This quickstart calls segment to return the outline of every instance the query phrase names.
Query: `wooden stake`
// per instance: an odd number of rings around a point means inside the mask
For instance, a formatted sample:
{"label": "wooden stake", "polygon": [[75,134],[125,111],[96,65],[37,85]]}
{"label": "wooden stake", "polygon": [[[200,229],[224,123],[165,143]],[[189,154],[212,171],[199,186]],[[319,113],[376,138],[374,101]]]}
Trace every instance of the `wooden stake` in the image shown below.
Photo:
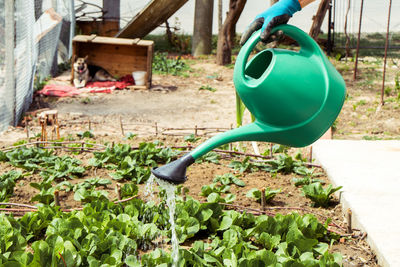
{"label": "wooden stake", "polygon": [[54,198],[55,206],[60,206],[59,193],[59,191],[57,190],[55,191],[54,192]]}
{"label": "wooden stake", "polygon": [[121,200],[122,199],[121,194],[121,184],[117,183],[116,186],[116,191],[118,200]]}
{"label": "wooden stake", "polygon": [[[232,151],[233,150],[233,146],[232,143],[229,143],[229,150]],[[231,131],[233,128],[233,124],[231,124],[230,127]]]}
{"label": "wooden stake", "polygon": [[122,119],[122,116],[120,116],[120,125],[122,136],[125,136],[124,131]]}
{"label": "wooden stake", "polygon": [[273,155],[273,150],[272,152],[273,148],[273,144],[271,142],[270,145],[270,156],[272,159]]}
{"label": "wooden stake", "polygon": [[313,153],[313,148],[314,147],[310,146],[309,157],[309,162],[312,163],[313,158],[312,151]]}
{"label": "wooden stake", "polygon": [[60,127],[59,126],[58,115],[56,118],[56,133],[58,141],[61,137],[60,138],[60,133],[59,129]]}
{"label": "wooden stake", "polygon": [[25,125],[27,137],[27,140],[28,144],[30,140],[30,136],[29,121],[27,119],[27,117],[25,117]]}
{"label": "wooden stake", "polygon": [[266,209],[266,200],[265,193],[265,189],[262,189],[261,192],[261,206],[263,211],[267,210]]}
{"label": "wooden stake", "polygon": [[156,121],[155,124],[155,135],[158,136],[158,126]]}
{"label": "wooden stake", "polygon": [[91,125],[91,121],[89,118],[88,123],[88,128],[90,132],[92,128]]}
{"label": "wooden stake", "polygon": [[198,134],[198,130],[197,125],[195,125],[195,130],[194,135],[196,138]]}
{"label": "wooden stake", "polygon": [[351,234],[352,232],[352,213],[350,209],[347,209],[346,215],[347,227],[347,233]]}
{"label": "wooden stake", "polygon": [[186,188],[184,187],[182,187],[181,192],[182,197],[183,201],[186,201],[186,192],[185,194]]}

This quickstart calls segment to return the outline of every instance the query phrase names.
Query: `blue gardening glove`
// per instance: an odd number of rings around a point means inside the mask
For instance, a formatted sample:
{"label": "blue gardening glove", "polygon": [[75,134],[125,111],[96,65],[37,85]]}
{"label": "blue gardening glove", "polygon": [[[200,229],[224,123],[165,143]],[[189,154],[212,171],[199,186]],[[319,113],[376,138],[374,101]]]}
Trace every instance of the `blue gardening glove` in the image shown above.
{"label": "blue gardening glove", "polygon": [[262,30],[260,35],[260,39],[264,42],[267,43],[272,40],[269,40],[271,30],[276,26],[282,24],[286,24],[294,13],[301,10],[300,4],[298,0],[280,0],[264,12],[258,15],[255,19],[248,27],[241,37],[240,44],[243,46],[253,33],[261,28]]}

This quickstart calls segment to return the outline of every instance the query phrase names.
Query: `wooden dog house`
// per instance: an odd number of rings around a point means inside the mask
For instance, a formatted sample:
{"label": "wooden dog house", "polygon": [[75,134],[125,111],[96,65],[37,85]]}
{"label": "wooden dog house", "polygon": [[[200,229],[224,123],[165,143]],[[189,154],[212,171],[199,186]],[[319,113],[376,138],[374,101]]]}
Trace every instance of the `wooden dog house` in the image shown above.
{"label": "wooden dog house", "polygon": [[[101,67],[108,71],[113,77],[122,77],[126,75],[132,75],[132,72],[137,71],[146,71],[146,80],[144,86],[133,86],[133,89],[147,89],[151,87],[152,75],[152,65],[154,46],[154,42],[149,40],[102,37],[94,35],[78,35],[73,38],[72,62],[75,62],[76,58],[88,56],[88,64]],[[71,82],[73,82],[74,74],[73,68],[71,68]]]}

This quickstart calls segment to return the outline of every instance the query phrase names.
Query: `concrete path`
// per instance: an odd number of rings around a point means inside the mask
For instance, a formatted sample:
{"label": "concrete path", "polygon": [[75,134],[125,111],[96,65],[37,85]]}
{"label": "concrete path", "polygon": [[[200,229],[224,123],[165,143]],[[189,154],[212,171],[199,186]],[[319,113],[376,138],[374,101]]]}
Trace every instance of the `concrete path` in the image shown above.
{"label": "concrete path", "polygon": [[314,157],[325,169],[334,186],[342,186],[341,201],[345,209],[350,208],[353,214],[352,221],[353,227],[361,229],[368,233],[367,240],[377,255],[379,264],[383,266],[400,266],[400,141],[361,141],[339,140],[319,140],[313,146]]}

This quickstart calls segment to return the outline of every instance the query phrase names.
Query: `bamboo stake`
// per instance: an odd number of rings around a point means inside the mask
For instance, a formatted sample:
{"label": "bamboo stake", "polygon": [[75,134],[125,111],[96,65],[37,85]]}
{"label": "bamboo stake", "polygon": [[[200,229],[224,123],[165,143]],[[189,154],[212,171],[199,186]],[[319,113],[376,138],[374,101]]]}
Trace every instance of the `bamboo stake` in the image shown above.
{"label": "bamboo stake", "polygon": [[23,207],[31,209],[37,209],[37,207],[35,206],[25,204],[15,203],[8,203],[0,202],[0,206],[16,206]]}

